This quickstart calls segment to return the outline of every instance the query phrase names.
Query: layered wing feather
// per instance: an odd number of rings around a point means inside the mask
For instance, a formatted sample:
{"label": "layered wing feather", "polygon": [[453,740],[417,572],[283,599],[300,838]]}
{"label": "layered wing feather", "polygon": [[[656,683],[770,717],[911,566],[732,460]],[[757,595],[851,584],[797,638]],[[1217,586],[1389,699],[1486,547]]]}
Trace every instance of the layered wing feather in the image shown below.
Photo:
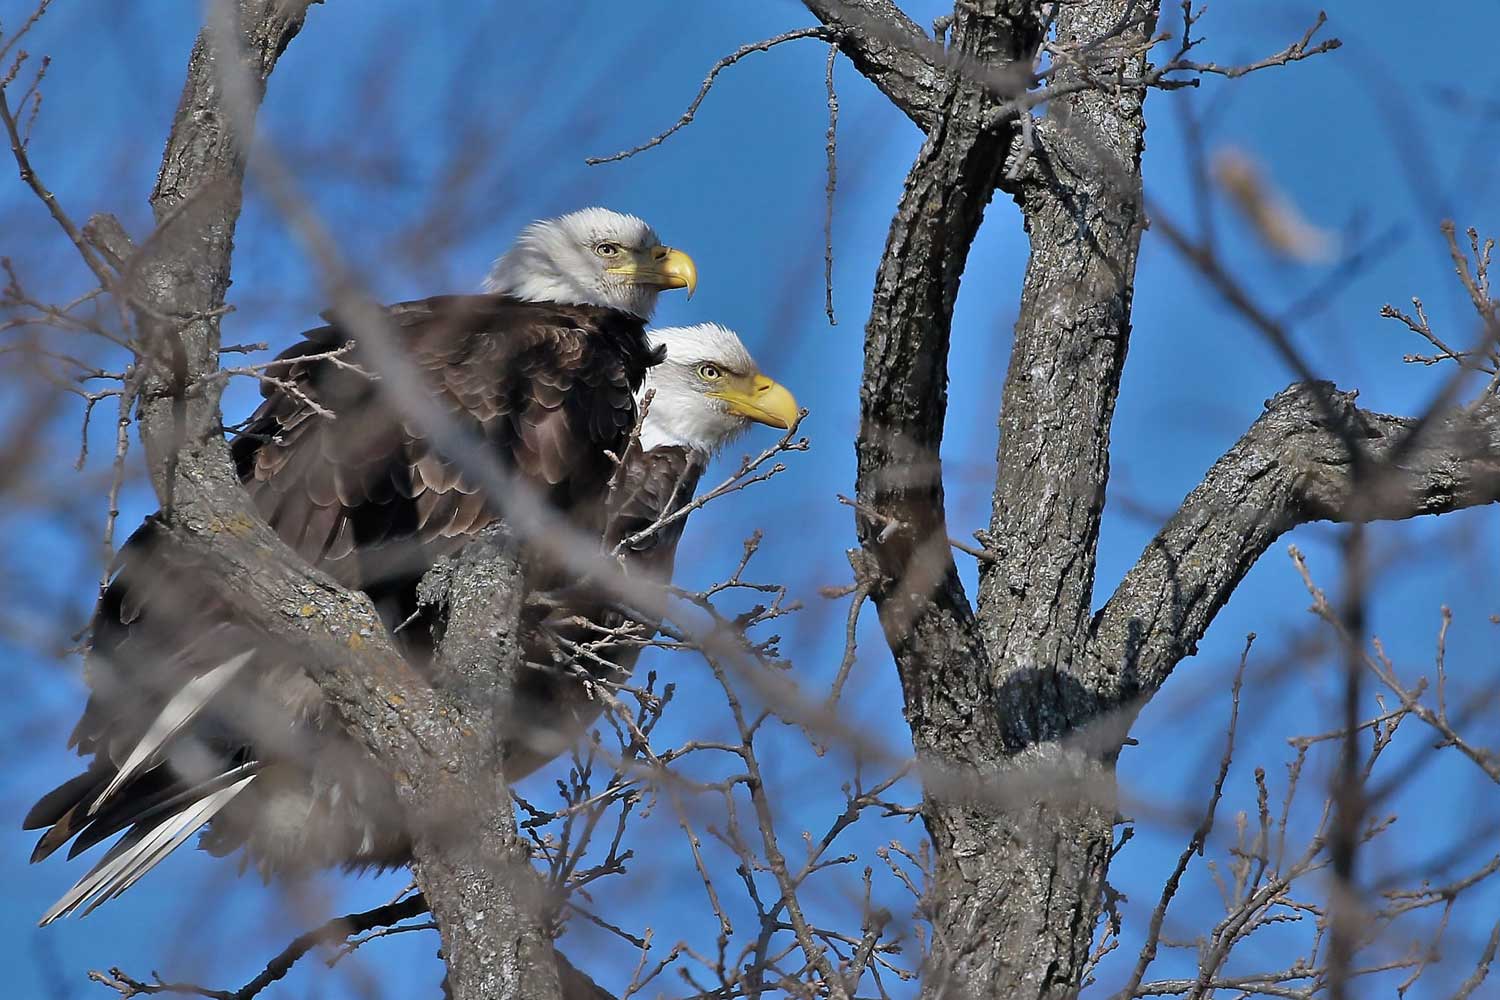
{"label": "layered wing feather", "polygon": [[[499,516],[473,480],[391,405],[350,332],[336,324],[309,332],[303,342],[283,354],[273,373],[282,386],[268,385],[267,398],[232,446],[239,471],[263,515],[289,545],[347,585],[370,590],[402,585]],[[645,345],[639,320],[607,309],[519,302],[499,295],[441,297],[400,304],[388,312],[409,357],[434,397],[458,426],[481,435],[504,466],[595,535],[601,526],[601,500],[614,467],[604,452],[621,448],[635,417],[634,392],[655,357]]]}

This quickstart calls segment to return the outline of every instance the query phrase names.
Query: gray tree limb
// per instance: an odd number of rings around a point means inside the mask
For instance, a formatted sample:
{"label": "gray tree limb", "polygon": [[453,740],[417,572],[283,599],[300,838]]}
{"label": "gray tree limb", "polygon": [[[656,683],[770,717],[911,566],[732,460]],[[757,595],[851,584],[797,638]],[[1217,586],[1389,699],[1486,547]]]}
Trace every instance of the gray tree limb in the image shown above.
{"label": "gray tree limb", "polygon": [[[1139,160],[1144,134],[1143,95],[1082,92],[1054,102],[1035,130],[1036,144],[1027,173],[1012,186],[1032,243],[1000,410],[1000,445],[988,544],[996,557],[981,566],[977,611],[998,687],[1040,665],[1068,665],[1088,625],[1098,534],[1108,476],[1109,430],[1127,351],[1136,258],[1144,225]],[[1118,24],[1128,0],[1117,3],[1070,5],[1057,18],[1060,45],[1090,39]],[[1040,713],[1029,720],[1034,738],[1049,738],[1067,724],[1037,705],[1021,706]]]}
{"label": "gray tree limb", "polygon": [[[562,994],[534,876],[518,846],[509,796],[497,764],[496,725],[524,587],[515,558],[490,547],[463,562],[465,602],[449,625],[444,673],[455,682],[435,691],[396,651],[369,602],[300,562],[260,520],[235,478],[222,433],[214,372],[218,370],[219,320],[229,282],[234,230],[239,213],[248,138],[268,77],[303,23],[309,0],[237,0],[231,32],[204,30],[196,45],[152,200],[158,229],[125,263],[119,289],[135,310],[144,351],[138,367],[139,427],[166,524],[175,541],[210,559],[245,623],[296,651],[347,729],[393,779],[414,843],[415,869],[441,933],[455,1000],[484,997],[553,998]],[[253,89],[247,107],[228,107],[223,60],[238,60]]]}
{"label": "gray tree limb", "polygon": [[[1490,395],[1474,408],[1452,412],[1427,422],[1360,410],[1353,394],[1337,392],[1331,384],[1295,384],[1267,402],[1265,412],[1211,470],[1159,532],[1097,616],[1089,649],[1090,671],[1101,704],[1116,706],[1144,703],[1161,687],[1178,661],[1194,653],[1198,642],[1256,560],[1286,531],[1311,521],[1389,520],[1444,513],[1500,501],[1500,399]],[[1356,428],[1375,477],[1352,504],[1353,469],[1338,429],[1330,427],[1325,408],[1330,402],[1343,424]]]}
{"label": "gray tree limb", "polygon": [[[144,374],[139,421],[154,484],[164,506],[174,499],[173,467],[184,461],[209,477],[232,477],[230,466],[218,456],[194,460],[199,448],[221,451],[216,382],[189,398],[188,386],[218,369],[219,326],[217,318],[229,286],[234,232],[241,205],[245,159],[249,136],[267,81],[279,58],[301,28],[311,0],[239,0],[233,6],[241,43],[235,52],[220,51],[218,32],[202,31],[190,55],[187,77],[150,201],[158,228],[128,265],[122,285],[136,311],[141,338],[152,361]],[[245,109],[225,108],[220,60],[240,60],[253,89]]]}
{"label": "gray tree limb", "polygon": [[[902,676],[917,747],[952,762],[979,766],[1003,740],[997,728],[968,729],[958,721],[976,699],[983,700],[988,680],[974,619],[947,545],[939,449],[946,412],[946,372],[952,314],[964,261],[1003,167],[1010,137],[1007,132],[984,127],[995,101],[987,89],[950,70],[940,97],[943,112],[909,173],[877,276],[874,301],[867,327],[858,454],[857,495],[866,515],[856,518],[861,541],[882,581],[871,591]],[[999,57],[998,31],[989,31],[976,16],[957,29],[958,45],[981,57]]]}
{"label": "gray tree limb", "polygon": [[442,691],[457,694],[462,713],[452,720],[461,739],[431,749],[424,779],[432,783],[410,804],[424,811],[414,826],[414,872],[439,926],[447,965],[449,991],[454,998],[534,998],[563,996],[551,940],[539,916],[548,910],[540,882],[518,837],[508,786],[503,778],[501,734],[511,713],[509,699],[520,656],[519,618],[525,594],[523,573],[513,546],[496,525],[462,550],[453,567],[445,569],[449,613],[438,662],[449,673]]}
{"label": "gray tree limb", "polygon": [[[1030,62],[1044,30],[1033,4],[959,3],[944,90],[926,144],[913,167],[881,263],[867,336],[859,456],[859,495],[867,514],[859,521],[861,541],[883,582],[871,590],[900,673],[916,749],[932,766],[969,771],[980,787],[1027,787],[1002,780],[1008,772],[1041,764],[1063,784],[1091,790],[1112,788],[1110,757],[1062,742],[1076,718],[1093,716],[1093,701],[1066,669],[1086,638],[1098,527],[1108,466],[1108,430],[1128,338],[1130,297],[1141,228],[1139,157],[1144,126],[1140,95],[1076,93],[1051,103],[1027,170],[1011,183],[1001,174],[1017,123],[996,113],[1000,97],[962,66]],[[930,780],[923,812],[936,849],[932,951],[925,970],[924,996],[1064,997],[1076,993],[1087,958],[1114,817],[1112,801],[1100,794],[969,796],[935,792]],[[1033,245],[1001,412],[1001,446],[990,544],[996,555],[982,575],[977,617],[961,591],[948,549],[938,455],[946,409],[945,381],[953,299],[984,205],[1003,182],[1022,206]],[[1064,41],[1097,37],[1123,21],[1123,2],[1061,7],[1057,30]]]}
{"label": "gray tree limb", "polygon": [[[1114,810],[1093,796],[987,796],[975,790],[1026,786],[1004,781],[1007,772],[1043,761],[1083,788],[1100,784],[1098,757],[1060,746],[1059,671],[1032,646],[997,641],[991,622],[1015,623],[1021,639],[1057,649],[1073,644],[1049,633],[1085,626],[1092,556],[1107,457],[1107,426],[1123,356],[1131,274],[1139,231],[1139,196],[1078,208],[1076,183],[1085,178],[1101,196],[1113,193],[1097,183],[1096,151],[1060,127],[1036,155],[1043,164],[1018,191],[1033,238],[1033,257],[1007,385],[1000,493],[1015,510],[999,512],[1013,554],[986,578],[992,597],[977,620],[960,585],[948,546],[938,454],[946,411],[946,366],[954,300],[970,246],[1012,148],[1017,122],[996,113],[1003,97],[965,65],[1030,62],[1043,29],[1028,4],[960,4],[937,117],[907,180],[880,266],[867,334],[858,455],[861,543],[878,571],[872,594],[900,674],[915,747],[929,774],[923,813],[936,849],[932,908],[933,946],[925,967],[924,996],[1066,996],[1076,989],[1086,959]],[[1120,106],[1080,96],[1053,113],[1097,118]],[[1126,176],[1137,176],[1138,134],[1114,151]],[[1033,572],[1031,560],[1047,560],[1052,579]],[[1034,632],[1029,625],[1046,613],[1057,619]],[[1114,10],[1092,12],[1101,23],[1120,19]]]}
{"label": "gray tree limb", "polygon": [[[995,557],[981,566],[977,619],[990,670],[990,711],[1006,721],[1012,734],[999,770],[1051,773],[1054,785],[1049,794],[1010,796],[965,809],[952,821],[954,863],[939,867],[942,931],[933,937],[950,941],[941,974],[927,995],[1071,997],[1080,985],[1096,921],[1115,815],[1112,766],[1117,739],[1098,744],[1070,739],[1078,719],[1098,714],[1091,694],[1072,668],[1087,635],[1100,519],[1108,473],[1109,428],[1127,349],[1135,264],[1143,225],[1139,161],[1144,131],[1141,94],[1082,92],[1053,100],[1036,129],[1027,170],[1009,188],[1022,209],[1031,247],[1002,402],[993,511],[987,542]],[[1100,37],[1123,22],[1127,1],[1059,7],[1056,40],[1063,46]],[[1121,70],[1139,76],[1145,58],[1134,57]],[[1063,72],[1055,84],[1064,89],[1072,80]]]}

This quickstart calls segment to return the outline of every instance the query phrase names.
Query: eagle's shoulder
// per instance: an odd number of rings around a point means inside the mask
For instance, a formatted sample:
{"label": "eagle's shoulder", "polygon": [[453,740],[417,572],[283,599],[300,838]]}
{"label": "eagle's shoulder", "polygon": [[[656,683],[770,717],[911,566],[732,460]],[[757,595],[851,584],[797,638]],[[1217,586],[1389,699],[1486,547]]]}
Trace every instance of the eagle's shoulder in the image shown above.
{"label": "eagle's shoulder", "polygon": [[[627,312],[591,305],[528,301],[494,293],[440,295],[386,305],[385,316],[415,361],[429,370],[462,364],[503,365],[508,359],[528,353],[566,364],[600,364],[611,374],[617,369],[632,390],[638,388],[648,367],[664,359],[664,348],[652,348],[645,334],[645,320]],[[298,360],[336,350],[356,338],[354,332],[330,309],[322,314],[328,325],[303,332],[300,341],[278,355],[276,372],[291,374]]]}

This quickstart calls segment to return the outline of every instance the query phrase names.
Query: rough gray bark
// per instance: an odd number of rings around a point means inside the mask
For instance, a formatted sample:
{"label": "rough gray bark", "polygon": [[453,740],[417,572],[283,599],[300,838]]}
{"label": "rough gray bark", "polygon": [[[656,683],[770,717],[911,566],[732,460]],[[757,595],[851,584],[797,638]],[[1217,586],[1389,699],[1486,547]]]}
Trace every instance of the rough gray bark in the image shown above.
{"label": "rough gray bark", "polygon": [[[955,995],[972,995],[981,984],[1001,995],[1054,997],[1076,992],[1088,958],[1114,826],[1113,767],[1118,738],[1068,739],[1097,710],[1094,693],[1074,668],[1087,637],[1099,527],[1108,475],[1109,429],[1127,350],[1135,264],[1143,227],[1140,164],[1144,133],[1142,94],[1082,92],[1052,103],[1035,129],[1036,147],[1013,193],[1022,209],[1031,247],[1001,409],[997,476],[988,542],[996,557],[981,567],[977,617],[989,658],[994,709],[1025,734],[1025,748],[1006,763],[1010,768],[1049,768],[1059,788],[1032,801],[1016,795],[967,816],[950,879],[962,888],[947,893],[949,926],[969,930],[972,943],[944,962]],[[1063,7],[1056,26],[1060,45],[1101,37],[1123,18],[1125,2]],[[1138,77],[1145,58],[1137,57],[1122,68]]]}
{"label": "rough gray bark", "polygon": [[[1100,103],[1081,96],[1053,111],[1092,126],[1082,138],[1076,120],[1043,129],[1017,190],[1034,244],[1005,394],[994,543],[998,560],[982,578],[977,620],[958,581],[944,525],[939,453],[946,405],[946,362],[953,306],[967,252],[1017,136],[1015,119],[995,120],[998,106],[1014,95],[996,92],[993,72],[971,73],[968,67],[1031,61],[1043,28],[1027,4],[984,3],[957,8],[936,119],[907,181],[882,261],[867,336],[859,453],[859,499],[881,517],[860,521],[860,537],[884,579],[871,591],[900,671],[915,746],[929,773],[924,815],[936,849],[933,950],[926,965],[925,996],[1064,995],[1077,986],[1085,962],[1114,812],[1109,799],[1088,795],[1041,796],[1006,793],[1008,773],[1043,762],[1080,787],[1108,789],[1108,759],[1058,743],[1076,706],[1059,663],[1085,629],[1107,457],[1107,433],[1128,327],[1130,281],[1139,237],[1139,99],[1124,104],[1138,126],[1093,121]],[[1088,33],[1095,22],[1075,12],[1064,15],[1064,32]],[[1107,153],[1096,148],[1095,131],[1119,140]],[[1095,168],[1104,155],[1114,158],[1108,173]]]}
{"label": "rough gray bark", "polygon": [[[514,634],[524,587],[515,559],[491,541],[464,557],[453,571],[464,596],[449,625],[442,668],[451,683],[436,691],[397,653],[367,598],[341,588],[297,559],[261,521],[236,481],[221,430],[217,390],[218,320],[229,284],[234,231],[240,208],[248,131],[275,63],[301,27],[310,0],[240,0],[233,8],[238,49],[228,50],[224,32],[204,30],[193,51],[182,96],[152,199],[158,230],[134,253],[103,219],[92,228],[124,261],[119,289],[134,312],[145,355],[132,377],[138,390],[141,433],[166,525],[179,543],[213,560],[224,589],[248,624],[295,649],[350,733],[392,777],[413,839],[416,875],[440,928],[454,1000],[501,997],[552,998],[562,994],[537,882],[517,841],[509,795],[497,765],[498,698],[516,651]],[[225,60],[236,60],[253,90],[243,108],[228,105]],[[570,994],[588,981],[570,970]]]}
{"label": "rough gray bark", "polygon": [[459,738],[429,750],[420,794],[402,798],[416,813],[413,869],[441,932],[450,994],[456,998],[523,998],[563,996],[549,935],[538,916],[547,910],[540,882],[518,837],[509,793],[501,767],[501,739],[520,652],[518,628],[525,583],[513,547],[497,526],[463,549],[451,568],[445,568],[449,614],[438,661],[446,672],[443,693],[456,696],[458,713],[449,720]]}
{"label": "rough gray bark", "polygon": [[[141,374],[143,385],[139,420],[155,487],[165,505],[174,499],[173,466],[214,478],[232,477],[219,430],[218,383],[199,380],[218,369],[219,325],[216,317],[229,286],[234,232],[241,205],[247,137],[275,64],[302,26],[310,0],[242,0],[233,7],[242,44],[237,52],[220,51],[218,32],[202,31],[190,57],[185,85],[150,199],[157,229],[135,257],[127,262],[123,287],[136,311],[139,335],[152,361]],[[226,108],[220,61],[238,60],[253,89],[242,109]]]}
{"label": "rough gray bark", "polygon": [[[1374,497],[1361,496],[1357,517],[1405,517],[1491,502],[1500,496],[1500,403],[1453,415],[1402,444],[1417,422],[1360,411],[1330,387],[1294,386],[1268,404],[1268,411],[1185,501],[1097,617],[1091,615],[1098,534],[1108,475],[1109,430],[1128,343],[1135,264],[1144,222],[1139,168],[1145,128],[1141,89],[1079,90],[1052,102],[1025,135],[995,108],[1012,96],[998,81],[1023,79],[1041,34],[1040,5],[983,0],[956,4],[949,50],[923,38],[893,59],[888,47],[919,29],[880,0],[804,0],[816,17],[843,30],[839,43],[852,62],[928,135],[907,180],[880,266],[866,340],[856,526],[875,579],[870,585],[903,686],[906,713],[927,783],[923,811],[935,848],[932,950],[924,969],[924,997],[1067,997],[1078,993],[1097,920],[1114,819],[1114,760],[1135,714],[1197,642],[1257,557],[1282,533],[1309,519],[1345,519],[1354,481],[1341,435],[1328,426],[1328,405],[1361,430],[1371,459],[1399,458]],[[976,610],[962,591],[947,541],[939,458],[946,407],[946,366],[954,297],[985,204],[997,188],[1014,196],[1023,211],[1031,248],[1001,409],[994,505]],[[1056,6],[1057,45],[1103,40],[1134,13],[1153,26],[1160,3],[1109,0]],[[1143,77],[1139,26],[1094,52],[1101,79]],[[1081,83],[1074,70],[1051,81],[1064,93]]]}
{"label": "rough gray bark", "polygon": [[[1096,618],[1088,651],[1088,671],[1104,705],[1123,706],[1142,702],[1163,685],[1174,665],[1195,652],[1197,643],[1255,561],[1284,533],[1307,522],[1394,519],[1439,514],[1497,501],[1500,496],[1500,399],[1490,395],[1480,405],[1426,422],[1357,409],[1354,393],[1342,393],[1325,384],[1295,384],[1267,402],[1264,414],[1212,468],[1156,536]],[[1331,405],[1342,425],[1355,428],[1368,461],[1378,470],[1375,482],[1361,489],[1358,504],[1351,504],[1354,471],[1339,431],[1330,426],[1326,409]]]}
{"label": "rough gray bark", "polygon": [[[886,520],[859,519],[860,538],[884,580],[872,593],[904,682],[908,715],[919,752],[930,751],[947,761],[975,765],[992,757],[1001,733],[993,727],[967,732],[961,745],[951,743],[956,720],[987,689],[985,658],[947,543],[940,470],[936,457],[946,411],[946,370],[951,318],[963,263],[1005,161],[1010,142],[1008,131],[982,127],[997,101],[993,94],[956,69],[951,69],[935,102],[943,111],[907,179],[879,271],[867,337],[860,434],[857,444],[859,500]],[[976,13],[955,27],[956,50],[973,59],[1010,58],[1000,30]]]}

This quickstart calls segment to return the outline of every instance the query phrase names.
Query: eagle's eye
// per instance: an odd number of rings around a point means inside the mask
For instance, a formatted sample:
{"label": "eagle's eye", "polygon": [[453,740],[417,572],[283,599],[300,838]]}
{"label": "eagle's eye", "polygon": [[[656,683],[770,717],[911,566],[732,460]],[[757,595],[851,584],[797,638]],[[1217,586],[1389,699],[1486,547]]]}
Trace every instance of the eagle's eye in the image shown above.
{"label": "eagle's eye", "polygon": [[711,363],[704,363],[699,365],[697,371],[700,377],[706,381],[715,381],[721,378],[723,373],[719,367]]}
{"label": "eagle's eye", "polygon": [[622,251],[618,244],[606,241],[598,244],[595,248],[596,254],[603,258],[611,258],[616,256]]}

